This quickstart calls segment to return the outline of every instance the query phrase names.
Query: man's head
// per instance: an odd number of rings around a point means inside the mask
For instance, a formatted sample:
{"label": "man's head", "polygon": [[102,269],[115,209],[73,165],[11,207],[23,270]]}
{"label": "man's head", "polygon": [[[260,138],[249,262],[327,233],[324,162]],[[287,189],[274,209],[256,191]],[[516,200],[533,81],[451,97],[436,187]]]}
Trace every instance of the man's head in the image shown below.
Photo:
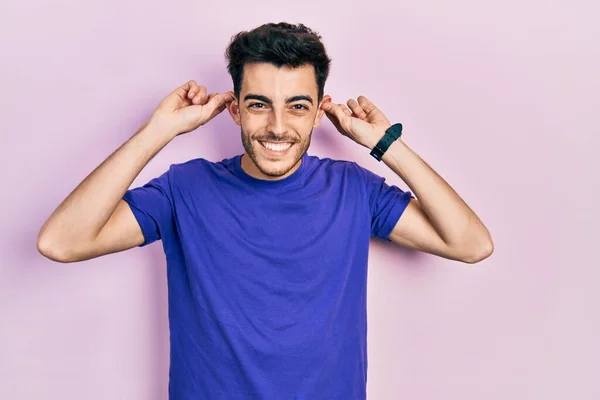
{"label": "man's head", "polygon": [[[324,112],[320,107],[321,102],[331,99],[324,95],[324,86],[329,73],[330,61],[318,34],[301,24],[269,23],[249,31],[240,32],[233,37],[225,53],[229,72],[232,77],[236,100],[229,104],[228,109],[234,121],[240,126],[243,145],[250,160],[246,160],[244,168],[260,179],[280,179],[288,176],[298,168],[302,157],[309,147],[313,128],[319,124]],[[285,151],[268,150],[265,146],[271,146],[266,142],[279,142],[283,148],[292,145]]]}

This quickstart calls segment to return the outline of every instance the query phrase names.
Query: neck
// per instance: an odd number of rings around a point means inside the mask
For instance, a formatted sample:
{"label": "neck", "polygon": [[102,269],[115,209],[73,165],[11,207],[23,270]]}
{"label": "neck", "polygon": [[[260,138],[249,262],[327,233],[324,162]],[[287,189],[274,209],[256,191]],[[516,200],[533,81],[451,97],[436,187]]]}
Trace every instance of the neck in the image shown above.
{"label": "neck", "polygon": [[281,176],[270,176],[265,174],[261,172],[246,152],[241,156],[241,169],[249,175],[257,179],[273,181],[283,179],[293,174],[300,166],[302,162],[302,157],[288,172]]}

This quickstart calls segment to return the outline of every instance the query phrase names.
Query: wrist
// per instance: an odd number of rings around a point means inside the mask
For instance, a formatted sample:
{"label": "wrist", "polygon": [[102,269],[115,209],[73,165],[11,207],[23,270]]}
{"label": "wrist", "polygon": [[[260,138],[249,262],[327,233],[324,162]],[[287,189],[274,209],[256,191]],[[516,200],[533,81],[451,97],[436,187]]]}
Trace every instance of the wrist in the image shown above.
{"label": "wrist", "polygon": [[135,136],[143,137],[145,141],[149,141],[161,147],[167,144],[177,136],[172,127],[166,120],[153,116],[144,123],[136,133]]}
{"label": "wrist", "polygon": [[180,134],[175,128],[175,124],[171,123],[168,118],[160,115],[161,114],[154,113],[146,122],[142,129],[152,131],[154,135],[162,137],[165,139],[170,141]]}
{"label": "wrist", "polygon": [[372,135],[369,136],[369,137],[363,145],[364,146],[369,150],[373,150],[378,143],[382,139],[386,132],[385,132],[388,127],[384,128],[386,129],[381,129],[374,131]]}
{"label": "wrist", "polygon": [[381,161],[382,158],[389,149],[391,145],[401,137],[402,133],[402,123],[396,123],[388,126],[389,127],[385,129],[384,133],[376,144],[375,144],[370,153],[373,157],[379,161]]}

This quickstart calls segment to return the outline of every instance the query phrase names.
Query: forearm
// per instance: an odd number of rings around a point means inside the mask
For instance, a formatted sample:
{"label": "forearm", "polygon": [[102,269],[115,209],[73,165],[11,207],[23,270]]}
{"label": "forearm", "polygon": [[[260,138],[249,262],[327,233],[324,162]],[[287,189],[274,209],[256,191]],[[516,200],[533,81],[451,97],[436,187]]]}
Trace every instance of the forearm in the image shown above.
{"label": "forearm", "polygon": [[54,246],[59,246],[63,244],[69,246],[77,242],[84,242],[94,240],[108,220],[126,191],[143,168],[175,135],[168,131],[167,126],[160,121],[151,118],[136,133],[83,180],[66,198],[51,215],[41,228],[38,238],[38,243],[50,243]]}
{"label": "forearm", "polygon": [[427,215],[438,234],[448,246],[457,248],[474,249],[484,253],[493,247],[490,234],[482,222],[450,185],[440,176],[422,159],[414,151],[408,147],[402,139],[397,139],[383,155],[382,161],[396,173],[408,186],[419,202],[423,210]]}

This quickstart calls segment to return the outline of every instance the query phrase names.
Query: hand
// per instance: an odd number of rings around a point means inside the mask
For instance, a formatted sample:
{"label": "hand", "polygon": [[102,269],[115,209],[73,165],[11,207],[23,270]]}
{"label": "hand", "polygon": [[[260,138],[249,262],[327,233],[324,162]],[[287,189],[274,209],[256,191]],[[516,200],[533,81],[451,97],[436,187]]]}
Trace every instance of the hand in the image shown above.
{"label": "hand", "polygon": [[339,132],[360,144],[372,150],[378,142],[383,136],[391,124],[385,115],[371,102],[365,96],[359,96],[357,100],[353,99],[348,100],[347,105],[333,103],[329,97],[320,107],[325,111],[328,118],[333,124]]}
{"label": "hand", "polygon": [[199,85],[192,79],[172,92],[162,100],[153,113],[152,118],[157,119],[167,123],[170,129],[177,135],[189,132],[205,124],[225,109],[228,103],[234,100],[234,93],[230,91],[223,93],[213,93],[207,94],[207,90],[205,86]]}

